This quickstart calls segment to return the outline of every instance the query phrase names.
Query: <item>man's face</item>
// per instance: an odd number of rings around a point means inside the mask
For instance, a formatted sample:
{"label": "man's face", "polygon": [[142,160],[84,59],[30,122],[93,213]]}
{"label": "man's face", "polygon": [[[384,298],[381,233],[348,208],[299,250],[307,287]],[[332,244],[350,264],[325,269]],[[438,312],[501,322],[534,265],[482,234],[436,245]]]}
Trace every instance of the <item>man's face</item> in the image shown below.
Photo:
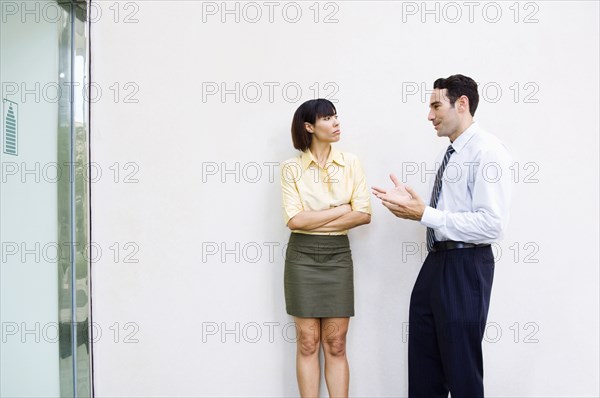
{"label": "man's face", "polygon": [[430,110],[428,116],[428,120],[432,122],[439,137],[448,137],[452,140],[460,133],[459,129],[460,121],[458,113],[456,109],[456,103],[451,105],[447,96],[447,89],[434,89],[431,95],[429,104]]}

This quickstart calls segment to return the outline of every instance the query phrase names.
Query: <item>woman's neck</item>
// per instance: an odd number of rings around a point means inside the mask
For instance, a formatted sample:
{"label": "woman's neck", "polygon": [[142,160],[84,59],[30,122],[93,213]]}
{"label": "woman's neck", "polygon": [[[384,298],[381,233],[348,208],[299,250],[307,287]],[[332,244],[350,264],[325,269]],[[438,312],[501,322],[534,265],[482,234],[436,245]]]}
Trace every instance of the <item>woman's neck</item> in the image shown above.
{"label": "woman's neck", "polygon": [[331,145],[330,143],[313,140],[310,147],[310,150],[312,154],[317,161],[319,165],[324,166],[329,156],[331,149]]}

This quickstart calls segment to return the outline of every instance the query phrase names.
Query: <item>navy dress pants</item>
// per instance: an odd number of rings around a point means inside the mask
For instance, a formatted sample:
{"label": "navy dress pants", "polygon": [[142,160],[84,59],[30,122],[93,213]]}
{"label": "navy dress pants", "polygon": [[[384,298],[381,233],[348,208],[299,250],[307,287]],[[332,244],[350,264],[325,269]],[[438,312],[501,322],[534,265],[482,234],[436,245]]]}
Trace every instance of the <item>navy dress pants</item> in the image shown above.
{"label": "navy dress pants", "polygon": [[494,271],[494,257],[490,246],[439,251],[429,253],[420,271],[411,296],[409,318],[409,398],[428,398],[447,397],[450,391],[452,398],[476,398],[484,396],[483,385],[483,373],[482,344],[486,323]]}

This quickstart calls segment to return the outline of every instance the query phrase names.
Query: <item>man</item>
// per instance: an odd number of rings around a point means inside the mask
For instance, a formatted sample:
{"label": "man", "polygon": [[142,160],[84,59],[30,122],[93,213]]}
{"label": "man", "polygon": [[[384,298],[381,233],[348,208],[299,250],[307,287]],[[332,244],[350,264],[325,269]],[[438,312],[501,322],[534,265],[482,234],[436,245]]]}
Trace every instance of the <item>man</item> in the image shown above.
{"label": "man", "polygon": [[473,119],[478,103],[477,84],[470,78],[460,74],[436,80],[430,99],[428,120],[432,122],[439,137],[448,137],[451,145],[440,155],[440,165],[433,182],[428,207],[413,189],[400,183],[395,176],[390,175],[395,187],[388,190],[373,186],[373,192],[396,217],[418,221],[427,227],[426,240],[429,252],[415,283],[411,297],[409,316],[409,397],[440,397],[465,398],[484,397],[483,376],[482,343],[487,317],[494,270],[494,259],[490,244],[500,238],[507,224],[511,186],[510,170],[511,158],[506,148],[497,138],[481,129]]}

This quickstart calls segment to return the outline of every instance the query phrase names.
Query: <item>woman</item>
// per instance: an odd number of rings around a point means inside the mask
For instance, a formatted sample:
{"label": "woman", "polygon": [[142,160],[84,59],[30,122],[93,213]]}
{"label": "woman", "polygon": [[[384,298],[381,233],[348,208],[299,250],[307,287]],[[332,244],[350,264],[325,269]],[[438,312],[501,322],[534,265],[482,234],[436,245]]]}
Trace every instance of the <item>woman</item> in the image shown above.
{"label": "woman", "polygon": [[371,218],[370,197],[362,169],[356,156],[336,150],[331,144],[340,140],[340,127],[336,109],[330,101],[323,99],[315,99],[303,103],[295,112],[291,128],[294,147],[303,153],[283,163],[281,181],[285,222],[292,232],[287,246],[284,276],[285,297],[287,313],[293,315],[298,333],[296,366],[299,389],[302,397],[318,397],[320,376],[319,351],[322,340],[325,360],[325,377],[330,397],[348,397],[349,371],[345,348],[349,319],[354,313],[353,267],[347,232],[350,228],[369,223]]}

